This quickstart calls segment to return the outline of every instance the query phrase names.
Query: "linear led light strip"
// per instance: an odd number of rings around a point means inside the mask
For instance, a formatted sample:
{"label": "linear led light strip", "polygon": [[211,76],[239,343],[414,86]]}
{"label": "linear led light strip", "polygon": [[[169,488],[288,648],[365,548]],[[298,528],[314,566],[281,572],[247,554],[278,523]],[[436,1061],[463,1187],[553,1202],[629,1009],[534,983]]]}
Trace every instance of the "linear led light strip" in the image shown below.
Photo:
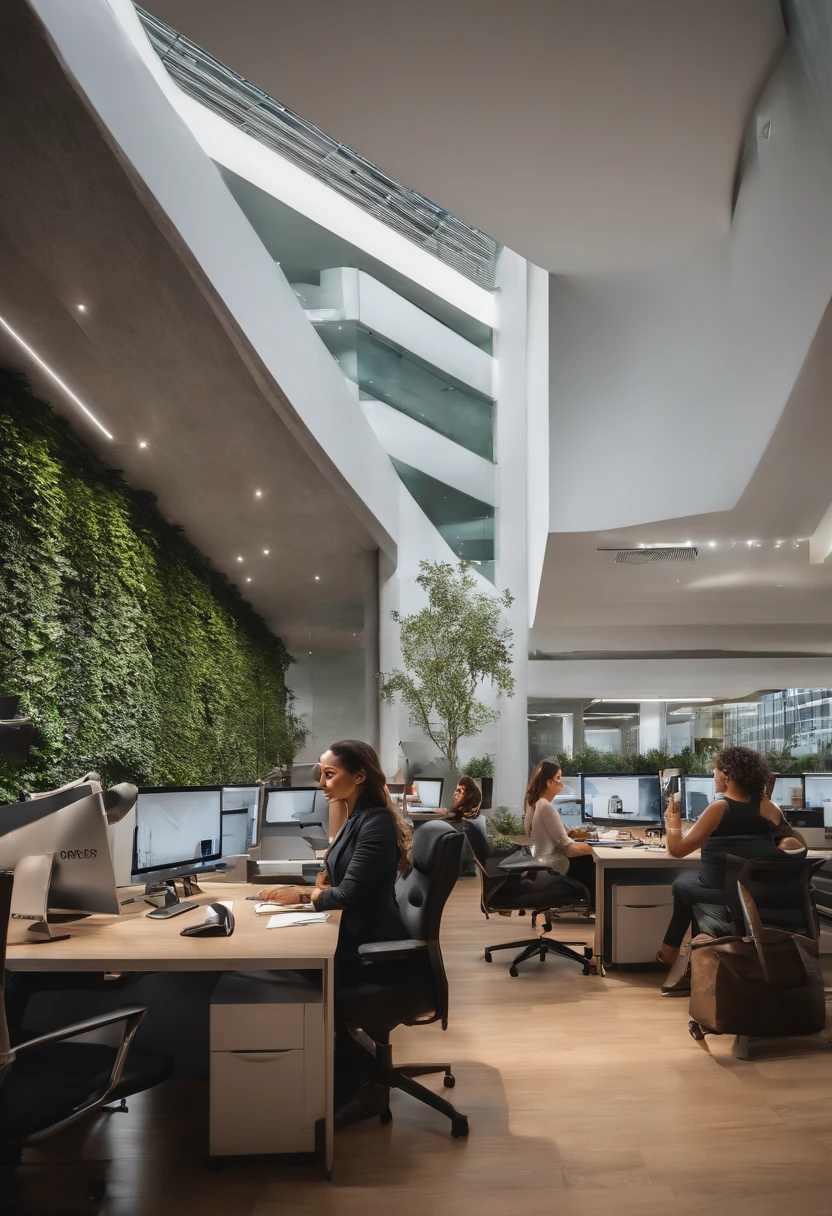
{"label": "linear led light strip", "polygon": [[0,325],[19,345],[51,378],[65,393],[70,399],[103,434],[109,440],[113,440],[113,436],[77,396],[57,374],[8,323],[0,314]]}

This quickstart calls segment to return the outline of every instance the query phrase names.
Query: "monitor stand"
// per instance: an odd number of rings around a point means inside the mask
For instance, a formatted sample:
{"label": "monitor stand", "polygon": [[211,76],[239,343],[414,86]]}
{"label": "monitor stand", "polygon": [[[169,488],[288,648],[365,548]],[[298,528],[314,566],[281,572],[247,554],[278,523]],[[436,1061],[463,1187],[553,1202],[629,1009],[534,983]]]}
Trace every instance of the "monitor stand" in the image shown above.
{"label": "monitor stand", "polygon": [[53,935],[47,916],[49,890],[55,855],[50,852],[41,854],[25,855],[19,859],[15,866],[8,935],[8,944],[44,944],[68,939],[68,934]]}

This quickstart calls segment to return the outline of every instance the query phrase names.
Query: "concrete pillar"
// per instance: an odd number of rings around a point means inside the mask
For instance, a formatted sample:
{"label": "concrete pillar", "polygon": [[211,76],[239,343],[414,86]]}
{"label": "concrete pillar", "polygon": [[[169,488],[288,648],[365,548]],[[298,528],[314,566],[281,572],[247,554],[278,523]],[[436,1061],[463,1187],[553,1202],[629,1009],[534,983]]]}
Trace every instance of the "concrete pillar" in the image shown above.
{"label": "concrete pillar", "polygon": [[380,668],[379,633],[380,623],[379,582],[379,551],[372,551],[362,555],[362,575],[364,606],[364,706],[365,738],[377,751],[380,747],[380,733],[378,679]]}
{"label": "concrete pillar", "polygon": [[639,750],[642,754],[652,749],[663,749],[666,733],[665,727],[667,707],[666,702],[640,702],[639,709]]}

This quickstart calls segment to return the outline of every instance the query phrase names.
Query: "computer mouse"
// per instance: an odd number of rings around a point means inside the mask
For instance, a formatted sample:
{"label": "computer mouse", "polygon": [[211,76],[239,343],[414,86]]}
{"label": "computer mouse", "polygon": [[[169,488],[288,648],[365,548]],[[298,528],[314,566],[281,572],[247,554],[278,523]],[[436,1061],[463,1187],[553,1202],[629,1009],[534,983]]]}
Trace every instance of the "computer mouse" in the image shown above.
{"label": "computer mouse", "polygon": [[201,923],[182,929],[180,936],[229,936],[233,934],[235,925],[233,913],[231,909],[226,903],[211,903],[207,908],[205,918]]}

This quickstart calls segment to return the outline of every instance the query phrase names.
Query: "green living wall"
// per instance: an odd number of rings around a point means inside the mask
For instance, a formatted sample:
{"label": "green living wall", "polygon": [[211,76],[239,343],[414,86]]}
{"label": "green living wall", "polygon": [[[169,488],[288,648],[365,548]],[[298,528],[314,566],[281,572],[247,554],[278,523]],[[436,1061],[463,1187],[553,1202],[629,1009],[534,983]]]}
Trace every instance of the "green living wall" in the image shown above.
{"label": "green living wall", "polygon": [[109,782],[128,779],[140,784],[203,784],[252,779],[271,768],[280,750],[291,700],[283,677],[291,660],[282,644],[238,594],[179,533],[161,518],[150,496],[133,492],[116,472],[102,464],[16,375],[0,371],[0,693],[18,694],[39,731],[38,745],[26,761],[0,758],[0,801],[15,801],[21,789],[47,789],[95,768]]}

